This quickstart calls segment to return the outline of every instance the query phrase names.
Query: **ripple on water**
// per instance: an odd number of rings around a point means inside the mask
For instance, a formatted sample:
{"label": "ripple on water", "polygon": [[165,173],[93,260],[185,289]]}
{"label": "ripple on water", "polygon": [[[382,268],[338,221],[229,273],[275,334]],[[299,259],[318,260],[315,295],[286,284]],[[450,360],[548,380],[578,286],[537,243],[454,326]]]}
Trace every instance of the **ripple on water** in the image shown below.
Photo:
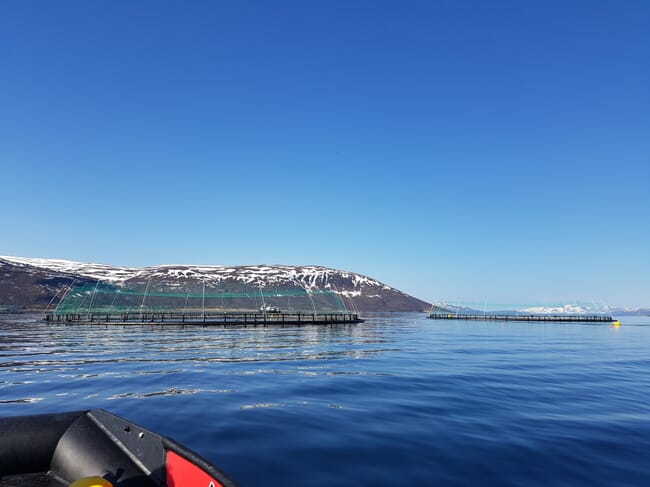
{"label": "ripple on water", "polygon": [[0,321],[0,414],[11,415],[103,407],[180,441],[209,458],[246,485],[354,486],[358,485],[393,486],[397,478],[403,485],[570,485],[575,486],[650,485],[650,358],[650,323],[616,329],[572,324],[511,324],[459,322],[434,322],[413,314],[374,316],[356,326],[261,328],[70,327],[40,323],[35,320]]}

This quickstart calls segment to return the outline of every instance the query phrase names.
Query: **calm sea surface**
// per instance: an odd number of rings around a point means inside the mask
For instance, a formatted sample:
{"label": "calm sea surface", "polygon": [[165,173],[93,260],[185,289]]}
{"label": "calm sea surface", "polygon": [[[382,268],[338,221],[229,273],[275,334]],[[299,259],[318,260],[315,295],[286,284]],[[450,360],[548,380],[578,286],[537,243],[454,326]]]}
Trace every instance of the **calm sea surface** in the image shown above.
{"label": "calm sea surface", "polygon": [[214,462],[245,486],[315,486],[476,485],[577,486],[650,485],[650,317],[621,318],[622,326],[546,323],[494,323],[427,320],[423,314],[374,315],[360,325],[250,328],[102,327],[52,325],[39,322],[36,317],[0,317],[0,415],[7,416],[101,407],[177,440]]}

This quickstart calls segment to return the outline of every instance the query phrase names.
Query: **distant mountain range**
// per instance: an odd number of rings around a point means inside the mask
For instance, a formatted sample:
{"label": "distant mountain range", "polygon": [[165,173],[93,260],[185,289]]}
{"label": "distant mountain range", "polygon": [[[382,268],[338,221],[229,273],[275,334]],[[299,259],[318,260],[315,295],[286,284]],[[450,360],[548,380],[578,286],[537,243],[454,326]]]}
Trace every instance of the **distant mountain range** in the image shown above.
{"label": "distant mountain range", "polygon": [[616,316],[650,316],[650,308],[611,308],[610,311],[611,315]]}
{"label": "distant mountain range", "polygon": [[0,256],[0,311],[37,310],[52,309],[71,285],[103,283],[116,286],[126,286],[146,282],[164,282],[180,289],[189,282],[203,282],[217,286],[224,290],[241,290],[243,286],[266,288],[266,287],[299,286],[308,291],[326,290],[338,294],[349,309],[361,312],[390,311],[427,311],[431,305],[369,277],[351,272],[316,266],[253,265],[245,266],[191,265],[167,265],[139,268],[125,267],[60,260]]}
{"label": "distant mountain range", "polygon": [[[557,306],[539,306],[515,309],[491,310],[485,313],[489,315],[514,315],[519,314],[542,315],[578,315],[605,314],[613,316],[650,316],[650,308],[641,308],[603,307],[599,309],[572,304],[565,304]],[[482,310],[447,304],[437,304],[433,306],[432,311],[476,315],[485,314]]]}

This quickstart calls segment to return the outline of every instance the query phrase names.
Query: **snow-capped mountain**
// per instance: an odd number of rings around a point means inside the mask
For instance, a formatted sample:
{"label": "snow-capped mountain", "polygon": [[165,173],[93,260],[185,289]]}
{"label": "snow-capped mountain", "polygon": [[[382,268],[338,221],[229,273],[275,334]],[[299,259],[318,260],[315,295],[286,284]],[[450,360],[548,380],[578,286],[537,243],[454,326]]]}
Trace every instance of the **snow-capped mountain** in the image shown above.
{"label": "snow-capped mountain", "polygon": [[544,306],[530,307],[516,310],[518,313],[560,315],[595,315],[604,314],[614,316],[632,316],[637,315],[642,316],[646,316],[650,315],[650,309],[646,308],[633,308],[627,307],[623,308],[617,307],[611,307],[604,305],[568,304],[553,306]]}
{"label": "snow-capped mountain", "polygon": [[650,308],[647,307],[643,308],[619,307],[615,307],[610,309],[610,313],[614,316],[650,316]]}
{"label": "snow-capped mountain", "polygon": [[87,283],[100,282],[121,286],[127,286],[145,282],[149,283],[164,282],[168,286],[181,288],[189,283],[198,282],[224,289],[235,288],[240,289],[243,285],[256,288],[283,287],[299,287],[309,291],[326,290],[339,294],[350,307],[362,311],[423,311],[429,308],[429,304],[369,277],[356,273],[317,266],[255,265],[239,266],[197,265],[167,265],[139,268],[114,266],[55,259],[46,259],[0,256],[0,304],[32,308],[44,308],[49,304],[56,303],[56,296],[73,282]]}
{"label": "snow-capped mountain", "polygon": [[497,310],[491,309],[488,311],[480,310],[468,307],[458,306],[451,304],[442,303],[433,305],[431,311],[436,312],[444,312],[479,315],[484,313],[490,315],[514,315],[519,314],[542,315],[584,315],[613,314],[617,311],[606,306],[602,306],[582,304],[561,304],[550,306],[540,306],[514,307],[510,309],[501,309]]}
{"label": "snow-capped mountain", "polygon": [[550,306],[535,306],[521,309],[517,309],[519,313],[532,314],[564,315],[576,315],[599,314],[607,310],[598,309],[593,306],[589,306],[574,304],[562,304],[564,305]]}

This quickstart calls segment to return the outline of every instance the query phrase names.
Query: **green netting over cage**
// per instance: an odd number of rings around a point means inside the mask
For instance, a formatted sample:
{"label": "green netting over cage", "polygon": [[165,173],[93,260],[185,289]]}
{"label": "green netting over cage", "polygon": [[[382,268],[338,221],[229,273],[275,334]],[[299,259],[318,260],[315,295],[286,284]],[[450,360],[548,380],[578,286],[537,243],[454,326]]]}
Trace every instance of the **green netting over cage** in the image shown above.
{"label": "green netting over cage", "polygon": [[299,285],[281,287],[248,285],[244,283],[228,282],[227,287],[212,283],[197,282],[171,283],[156,283],[144,281],[123,286],[101,283],[80,285],[71,289],[65,296],[54,311],[54,315],[80,314],[158,313],[162,312],[179,313],[189,313],[256,312],[265,311],[289,313],[348,313],[347,309],[339,294],[329,289],[307,289]]}

